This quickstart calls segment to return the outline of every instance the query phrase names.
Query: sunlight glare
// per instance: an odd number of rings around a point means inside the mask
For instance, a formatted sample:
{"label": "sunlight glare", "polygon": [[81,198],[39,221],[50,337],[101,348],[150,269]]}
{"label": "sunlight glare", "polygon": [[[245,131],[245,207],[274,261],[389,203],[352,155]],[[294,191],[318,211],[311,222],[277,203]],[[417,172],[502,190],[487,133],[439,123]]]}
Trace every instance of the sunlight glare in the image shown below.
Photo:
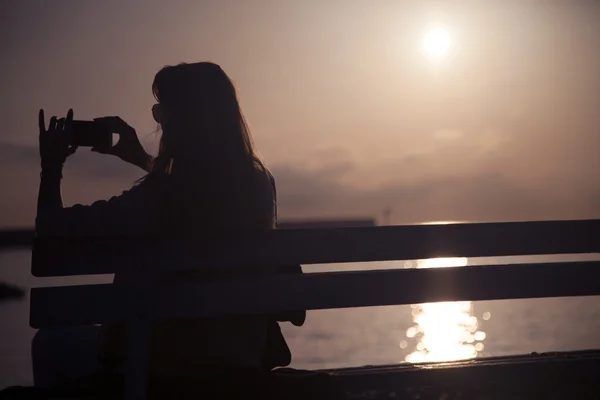
{"label": "sunlight glare", "polygon": [[423,47],[427,54],[435,58],[439,58],[445,55],[449,51],[451,43],[451,39],[449,34],[447,30],[443,28],[439,27],[434,27],[426,32],[423,39]]}
{"label": "sunlight glare", "polygon": [[[484,348],[483,342],[486,337],[485,332],[478,330],[479,326],[477,318],[472,315],[473,309],[472,302],[467,301],[459,302],[444,302],[413,305],[413,320],[415,324],[406,331],[406,338],[418,340],[415,351],[407,355],[405,360],[412,363],[427,362],[441,362],[475,358]],[[433,259],[419,260],[417,268],[432,268],[463,267],[468,265],[468,258],[435,258]]]}

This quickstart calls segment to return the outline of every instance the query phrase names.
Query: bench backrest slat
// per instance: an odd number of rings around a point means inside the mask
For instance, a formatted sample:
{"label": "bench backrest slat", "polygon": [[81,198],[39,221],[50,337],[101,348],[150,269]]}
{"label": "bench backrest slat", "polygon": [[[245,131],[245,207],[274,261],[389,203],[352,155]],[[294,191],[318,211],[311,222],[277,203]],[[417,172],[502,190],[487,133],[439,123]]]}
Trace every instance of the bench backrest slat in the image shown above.
{"label": "bench backrest slat", "polygon": [[146,314],[149,318],[186,317],[273,313],[305,309],[309,310],[421,303],[443,301],[466,301],[571,296],[600,295],[600,262],[583,262],[487,266],[474,266],[446,268],[388,270],[351,272],[315,273],[299,275],[280,275],[267,278],[207,283],[164,284],[153,287],[143,292],[124,285],[91,285],[32,289],[30,323],[34,328],[125,321],[129,318]]}
{"label": "bench backrest slat", "polygon": [[155,269],[191,269],[236,266],[315,264],[419,259],[438,257],[481,257],[589,253],[600,252],[600,220],[581,220],[470,224],[429,225],[279,230],[236,237],[224,237],[175,239],[118,237],[106,238],[81,237],[73,238],[37,238],[34,243],[32,273],[37,277],[75,275],[107,274],[130,269],[142,256]]}

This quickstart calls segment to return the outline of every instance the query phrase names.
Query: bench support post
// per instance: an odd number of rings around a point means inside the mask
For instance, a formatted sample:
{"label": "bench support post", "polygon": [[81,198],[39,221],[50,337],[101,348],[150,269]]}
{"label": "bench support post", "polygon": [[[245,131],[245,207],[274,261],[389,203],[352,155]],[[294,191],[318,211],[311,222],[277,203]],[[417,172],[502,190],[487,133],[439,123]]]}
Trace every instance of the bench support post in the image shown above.
{"label": "bench support post", "polygon": [[130,305],[133,311],[127,325],[127,331],[125,369],[125,400],[143,400],[147,399],[148,386],[150,342],[154,307],[153,299],[151,295],[154,281],[151,273],[148,269],[148,254],[138,254],[134,268],[137,269],[131,289]]}
{"label": "bench support post", "polygon": [[127,350],[125,364],[125,400],[145,400],[147,396],[148,384],[149,347],[151,324],[147,318],[139,318],[128,323],[127,330]]}

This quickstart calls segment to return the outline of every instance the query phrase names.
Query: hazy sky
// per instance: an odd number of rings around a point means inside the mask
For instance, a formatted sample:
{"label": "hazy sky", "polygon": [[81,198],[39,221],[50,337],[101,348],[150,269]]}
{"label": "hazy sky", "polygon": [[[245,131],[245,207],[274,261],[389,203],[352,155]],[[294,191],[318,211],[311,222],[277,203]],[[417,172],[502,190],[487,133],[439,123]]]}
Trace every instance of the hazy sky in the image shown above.
{"label": "hazy sky", "polygon": [[[136,128],[147,148],[153,152],[158,141],[150,111],[152,105],[151,84],[154,75],[163,65],[207,60],[219,63],[235,82],[258,148],[277,179],[281,218],[363,215],[379,217],[384,206],[392,206],[394,224],[438,220],[488,221],[600,217],[600,2],[592,0],[486,1],[361,1],[357,0],[189,1],[53,1],[1,0],[0,115],[3,127],[0,138],[0,226],[32,226],[39,175],[37,152],[37,110],[43,106],[48,114],[63,114],[73,106],[77,120],[118,114]],[[142,173],[118,160],[82,149],[67,161],[63,190],[65,204],[86,203],[115,195],[128,188]],[[423,36],[435,26],[444,28],[451,40],[450,52],[435,60],[423,51]]]}

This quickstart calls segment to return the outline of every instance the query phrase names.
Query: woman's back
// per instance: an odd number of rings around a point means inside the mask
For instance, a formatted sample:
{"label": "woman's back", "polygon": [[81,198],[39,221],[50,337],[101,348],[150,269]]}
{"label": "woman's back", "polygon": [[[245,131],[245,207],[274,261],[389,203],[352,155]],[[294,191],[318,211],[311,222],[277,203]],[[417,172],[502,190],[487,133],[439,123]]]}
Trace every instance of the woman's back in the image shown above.
{"label": "woman's back", "polygon": [[[268,318],[264,316],[176,320],[155,324],[151,341],[151,371],[156,374],[165,375],[204,374],[231,365],[250,367],[260,367],[265,349]],[[200,199],[194,207],[194,196],[202,193],[201,186],[186,192],[189,198],[183,201],[191,206],[182,207],[171,197],[173,181],[167,175],[142,182],[143,189],[149,189],[141,196],[131,201],[131,206],[121,209],[154,206],[156,210],[147,209],[147,218],[154,219],[154,224],[146,224],[148,231],[139,233],[172,237],[197,238],[198,254],[202,253],[202,237],[227,234],[233,237],[241,229],[263,230],[273,228],[276,210],[272,179],[266,170],[256,169],[252,177],[255,197],[243,199],[246,204],[254,204],[253,215],[247,218],[234,210],[226,210],[232,203],[225,200],[205,202]],[[187,271],[164,274],[154,277],[162,282],[199,282],[272,273],[262,267],[229,273],[226,269],[215,266],[209,270]],[[119,364],[123,361],[125,332],[122,325],[111,325],[102,330],[103,343],[100,357],[108,364]],[[125,284],[140,277],[116,274],[115,284]],[[148,193],[152,196],[164,196],[162,200],[148,199]],[[215,204],[215,208],[211,209],[209,203]]]}

